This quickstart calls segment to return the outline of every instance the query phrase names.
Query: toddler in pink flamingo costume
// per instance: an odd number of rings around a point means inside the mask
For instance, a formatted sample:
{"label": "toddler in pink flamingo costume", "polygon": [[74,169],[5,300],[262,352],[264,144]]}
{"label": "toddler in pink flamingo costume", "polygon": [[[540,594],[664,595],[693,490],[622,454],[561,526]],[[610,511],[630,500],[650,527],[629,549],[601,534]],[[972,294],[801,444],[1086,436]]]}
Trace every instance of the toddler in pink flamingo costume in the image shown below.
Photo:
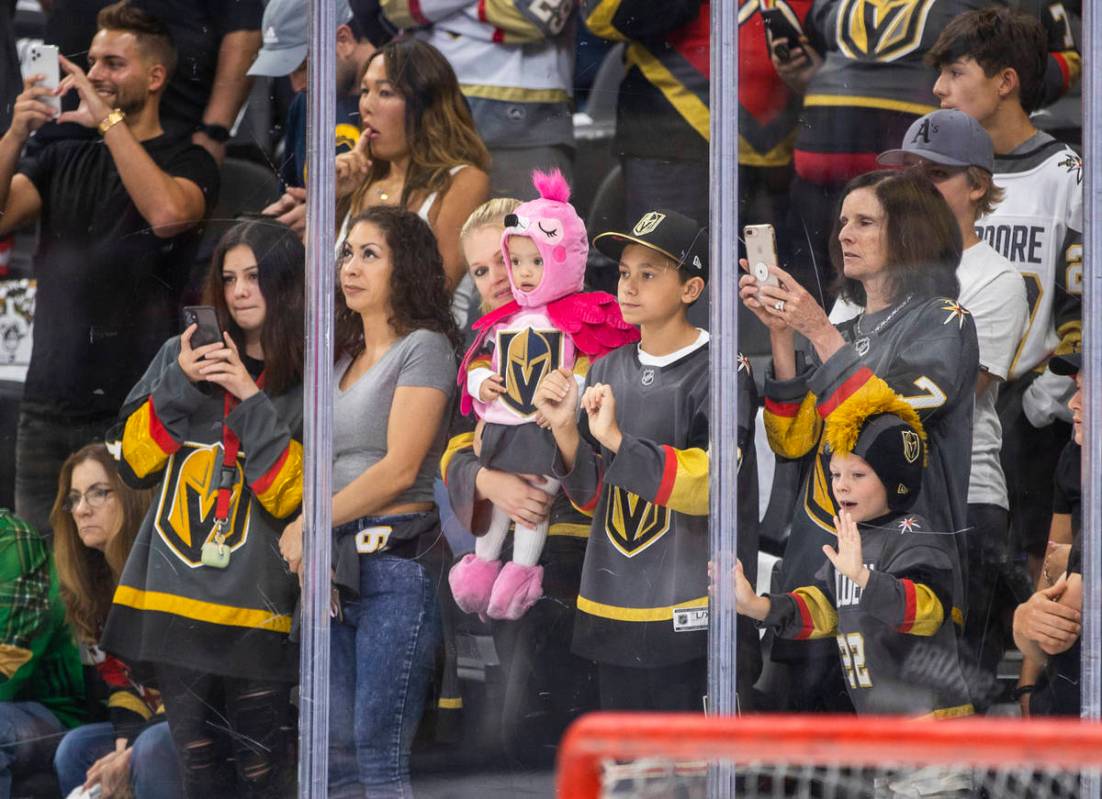
{"label": "toddler in pink flamingo costume", "polygon": [[[570,188],[558,170],[549,173],[533,172],[533,183],[541,196],[507,215],[501,243],[514,300],[475,322],[476,339],[465,357],[459,376],[464,414],[473,407],[480,420],[476,436],[480,463],[485,467],[516,474],[543,476],[537,486],[553,496],[560,484],[549,476],[556,451],[552,434],[536,425],[533,398],[540,380],[555,369],[566,368],[582,381],[591,361],[624,344],[638,340],[638,331],[623,321],[616,298],[604,292],[581,293],[589,244],[584,224],[569,202]],[[456,602],[463,611],[500,619],[519,619],[542,595],[542,567],[538,565],[548,529],[547,520],[536,526],[515,525],[512,560],[503,566],[500,557],[511,519],[502,509],[494,508],[487,532],[476,540],[475,551],[463,557],[450,571],[449,580]]]}

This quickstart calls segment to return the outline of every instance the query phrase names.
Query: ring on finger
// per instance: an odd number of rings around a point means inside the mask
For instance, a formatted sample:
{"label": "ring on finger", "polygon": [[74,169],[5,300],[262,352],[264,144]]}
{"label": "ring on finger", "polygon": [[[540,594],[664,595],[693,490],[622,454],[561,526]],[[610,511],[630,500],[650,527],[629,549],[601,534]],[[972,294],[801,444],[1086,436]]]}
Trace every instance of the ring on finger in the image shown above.
{"label": "ring on finger", "polygon": [[774,305],[774,309],[779,312],[783,312],[785,307],[785,300],[778,300]]}

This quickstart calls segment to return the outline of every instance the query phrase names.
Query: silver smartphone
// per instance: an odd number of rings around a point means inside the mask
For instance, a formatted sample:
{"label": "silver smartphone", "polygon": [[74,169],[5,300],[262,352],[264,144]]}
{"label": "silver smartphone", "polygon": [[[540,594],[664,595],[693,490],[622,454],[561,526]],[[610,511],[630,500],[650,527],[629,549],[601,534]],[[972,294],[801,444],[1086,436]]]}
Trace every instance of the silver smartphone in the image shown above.
{"label": "silver smartphone", "polygon": [[779,280],[776,275],[769,270],[769,266],[778,266],[775,234],[773,226],[769,224],[745,225],[744,232],[744,238],[750,274],[754,276],[760,286],[764,285],[779,286]]}
{"label": "silver smartphone", "polygon": [[[23,73],[25,77],[37,74],[43,74],[46,79],[35,85],[53,90],[59,86],[60,77],[59,51],[57,46],[45,44],[35,44],[28,49],[23,65]],[[60,97],[56,95],[52,95],[39,98],[41,102],[52,107],[56,113],[60,113],[61,104]]]}

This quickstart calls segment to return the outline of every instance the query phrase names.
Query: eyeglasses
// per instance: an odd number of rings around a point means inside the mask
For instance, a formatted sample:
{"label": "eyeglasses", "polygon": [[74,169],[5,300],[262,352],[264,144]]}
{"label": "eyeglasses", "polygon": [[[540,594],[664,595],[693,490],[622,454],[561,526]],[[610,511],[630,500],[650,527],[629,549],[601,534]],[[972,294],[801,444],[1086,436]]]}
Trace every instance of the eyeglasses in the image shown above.
{"label": "eyeglasses", "polygon": [[86,501],[90,509],[97,509],[103,506],[111,494],[114,493],[114,489],[102,486],[94,486],[83,493],[76,491],[71,491],[62,503],[62,508],[65,512],[73,513],[81,503],[82,499]]}

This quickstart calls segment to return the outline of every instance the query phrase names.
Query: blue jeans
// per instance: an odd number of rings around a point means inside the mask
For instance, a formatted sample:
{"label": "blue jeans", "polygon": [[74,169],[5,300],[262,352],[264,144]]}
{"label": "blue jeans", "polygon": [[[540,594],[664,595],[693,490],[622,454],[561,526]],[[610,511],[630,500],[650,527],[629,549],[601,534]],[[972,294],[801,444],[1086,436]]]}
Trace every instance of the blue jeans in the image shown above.
{"label": "blue jeans", "polygon": [[66,729],[47,708],[38,702],[0,702],[0,799],[10,799],[13,778],[27,776],[40,772],[50,772],[51,757]]}
{"label": "blue jeans", "polygon": [[[131,786],[136,799],[184,799],[180,773],[167,722],[160,722],[145,729],[132,743],[131,768]],[[113,727],[108,721],[78,727],[65,735],[53,759],[62,796],[66,796],[85,781],[88,770],[96,761],[115,749]]]}
{"label": "blue jeans", "polygon": [[435,585],[428,571],[416,561],[385,554],[360,557],[360,596],[343,604],[343,620],[333,622],[331,637],[329,731],[329,798],[340,799],[347,797],[378,799],[403,799],[411,796],[409,761],[413,739],[426,702],[435,669],[435,653],[442,639],[441,619]]}

